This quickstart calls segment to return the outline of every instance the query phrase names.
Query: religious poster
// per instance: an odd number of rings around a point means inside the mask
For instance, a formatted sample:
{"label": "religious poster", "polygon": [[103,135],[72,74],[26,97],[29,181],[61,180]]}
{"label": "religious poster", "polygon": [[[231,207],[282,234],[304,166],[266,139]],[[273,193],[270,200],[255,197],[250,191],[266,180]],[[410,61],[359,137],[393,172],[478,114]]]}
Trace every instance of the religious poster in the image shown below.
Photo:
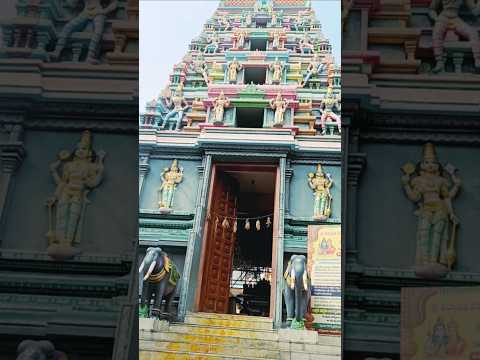
{"label": "religious poster", "polygon": [[431,288],[403,288],[401,294],[401,360],[437,360],[442,359],[469,360],[480,359],[480,287],[460,287],[450,288],[433,287]]}
{"label": "religious poster", "polygon": [[308,269],[311,275],[312,290],[311,303],[311,310],[313,317],[312,327],[321,333],[340,335],[341,329],[341,225],[309,225],[308,230]]}

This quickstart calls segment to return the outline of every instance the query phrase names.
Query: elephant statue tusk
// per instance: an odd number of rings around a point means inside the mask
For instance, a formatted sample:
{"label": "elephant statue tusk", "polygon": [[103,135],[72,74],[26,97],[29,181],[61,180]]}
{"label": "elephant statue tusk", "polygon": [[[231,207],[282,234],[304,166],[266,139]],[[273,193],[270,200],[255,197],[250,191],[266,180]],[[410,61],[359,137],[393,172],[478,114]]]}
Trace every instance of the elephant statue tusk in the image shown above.
{"label": "elephant statue tusk", "polygon": [[143,280],[145,281],[149,278],[155,267],[156,263],[154,260],[150,266],[147,273],[144,278]]}
{"label": "elephant statue tusk", "polygon": [[308,276],[306,268],[305,271],[303,273],[303,282],[304,290],[307,291],[308,289]]}
{"label": "elephant statue tusk", "polygon": [[145,261],[143,260],[139,268],[139,272],[140,274],[143,270],[145,265]]}
{"label": "elephant statue tusk", "polygon": [[290,276],[290,288],[293,289],[295,288],[295,271],[293,267],[292,268]]}

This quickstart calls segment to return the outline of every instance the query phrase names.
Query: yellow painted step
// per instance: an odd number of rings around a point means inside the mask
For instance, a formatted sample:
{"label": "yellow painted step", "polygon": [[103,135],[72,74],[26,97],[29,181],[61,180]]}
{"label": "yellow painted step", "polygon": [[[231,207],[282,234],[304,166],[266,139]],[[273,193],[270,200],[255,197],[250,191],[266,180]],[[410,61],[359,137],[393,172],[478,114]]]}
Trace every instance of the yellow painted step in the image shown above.
{"label": "yellow painted step", "polygon": [[221,319],[232,320],[239,320],[255,322],[264,322],[273,323],[272,319],[267,317],[253,316],[242,315],[224,314],[216,313],[196,312],[187,312],[187,316],[195,316],[205,318]]}
{"label": "yellow painted step", "polygon": [[250,339],[271,340],[278,341],[278,333],[272,330],[254,330],[248,329],[217,327],[213,327],[202,325],[197,325],[178,323],[172,323],[169,329],[173,332],[187,333],[195,335],[224,336],[245,338]]}
{"label": "yellow painted step", "polygon": [[236,336],[226,336],[203,334],[197,334],[190,332],[175,332],[170,330],[163,332],[140,332],[140,340],[162,341],[185,342],[210,344],[229,345],[254,348],[258,348],[275,350],[279,350],[279,343],[275,340],[270,340],[240,337]]}
{"label": "yellow painted step", "polygon": [[192,315],[187,315],[185,319],[185,323],[190,324],[209,326],[226,327],[231,328],[244,329],[273,330],[273,322],[258,321],[244,320],[240,319],[218,318],[204,317]]}
{"label": "yellow painted step", "polygon": [[139,360],[278,360],[280,357],[271,358],[247,357],[237,356],[223,355],[219,355],[196,353],[191,353],[167,351],[152,352],[146,351],[141,350],[139,354]]}
{"label": "yellow painted step", "polygon": [[162,341],[147,341],[141,340],[139,346],[142,351],[170,351],[190,353],[196,353],[231,356],[240,356],[246,358],[275,358],[279,357],[279,350],[274,350],[244,347],[232,345],[204,344],[202,343],[178,342]]}

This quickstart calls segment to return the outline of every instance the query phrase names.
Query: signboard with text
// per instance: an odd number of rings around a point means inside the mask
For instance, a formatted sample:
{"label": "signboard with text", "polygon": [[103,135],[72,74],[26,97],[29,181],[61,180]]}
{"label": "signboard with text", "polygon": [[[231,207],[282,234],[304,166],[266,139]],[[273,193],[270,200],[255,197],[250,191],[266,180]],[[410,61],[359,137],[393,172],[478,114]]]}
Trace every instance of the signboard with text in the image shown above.
{"label": "signboard with text", "polygon": [[341,330],[341,225],[310,225],[308,228],[308,269],[311,276],[312,291],[311,302],[311,308],[313,319],[312,327],[321,333],[336,334],[340,334]]}

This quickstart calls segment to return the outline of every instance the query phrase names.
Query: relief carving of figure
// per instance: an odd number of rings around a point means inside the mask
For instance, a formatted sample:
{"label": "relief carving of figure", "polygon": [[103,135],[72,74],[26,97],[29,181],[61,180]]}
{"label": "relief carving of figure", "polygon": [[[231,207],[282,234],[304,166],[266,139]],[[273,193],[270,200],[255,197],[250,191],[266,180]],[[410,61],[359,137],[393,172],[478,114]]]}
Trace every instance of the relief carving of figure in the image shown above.
{"label": "relief carving of figure", "polygon": [[242,30],[238,28],[236,28],[234,32],[232,37],[233,41],[232,48],[235,49],[244,49],[245,45],[245,41],[248,35],[248,33],[246,30]]}
{"label": "relief carving of figure", "polygon": [[320,61],[319,54],[315,53],[312,59],[307,68],[307,72],[301,85],[303,87],[305,86],[312,76],[320,74],[326,70],[327,66],[326,64]]}
{"label": "relief carving of figure", "polygon": [[236,83],[237,81],[237,77],[238,71],[242,69],[242,65],[240,64],[236,58],[235,58],[230,62],[228,64],[228,69],[227,74],[228,82],[231,83]]}
{"label": "relief carving of figure", "polygon": [[107,6],[103,8],[101,0],[67,0],[66,3],[69,7],[74,8],[78,5],[79,1],[83,1],[84,7],[80,14],[75,17],[66,24],[60,34],[54,51],[51,56],[55,59],[58,59],[62,51],[66,45],[66,43],[71,34],[76,31],[82,31],[90,23],[93,25],[94,33],[90,41],[87,58],[87,62],[94,63],[98,62],[97,58],[98,54],[99,43],[104,33],[106,16],[110,13],[116,10],[118,6],[118,2],[114,0]]}
{"label": "relief carving of figure", "polygon": [[316,173],[308,173],[308,183],[310,187],[314,193],[314,213],[313,218],[317,220],[325,220],[330,217],[331,213],[331,207],[332,197],[329,189],[333,186],[333,181],[330,175],[323,172],[322,166],[318,163]]}
{"label": "relief carving of figure", "polygon": [[283,127],[284,119],[284,115],[286,110],[288,106],[288,101],[282,98],[282,96],[280,92],[278,92],[276,98],[270,100],[270,107],[275,110],[274,118],[274,122],[273,126],[276,127]]}
{"label": "relief carving of figure", "polygon": [[177,160],[173,160],[172,164],[170,168],[164,168],[161,177],[162,183],[158,191],[158,204],[160,211],[164,212],[168,212],[172,209],[174,193],[178,184],[183,180],[183,168],[179,167]]}
{"label": "relief carving of figure", "polygon": [[220,125],[223,124],[224,113],[224,109],[229,106],[230,106],[230,100],[225,96],[223,90],[218,97],[214,100],[214,122],[212,122],[216,125]]}
{"label": "relief carving of figure", "polygon": [[309,53],[314,53],[314,46],[310,39],[310,38],[307,32],[305,32],[304,36],[299,42],[299,46],[300,52],[304,54]]}
{"label": "relief carving of figure", "polygon": [[440,72],[444,71],[444,42],[445,36],[448,30],[452,30],[457,34],[469,40],[471,45],[476,71],[480,71],[480,42],[477,29],[471,26],[461,19],[459,15],[460,7],[464,4],[472,13],[476,18],[480,13],[480,3],[473,0],[432,0],[429,14],[430,18],[434,21],[434,25],[432,37],[434,56],[436,61],[436,65],[432,72]]}
{"label": "relief carving of figure", "polygon": [[281,62],[276,58],[274,63],[270,64],[269,67],[270,70],[273,71],[272,76],[272,83],[278,84],[279,83],[282,81],[283,66]]}
{"label": "relief carving of figure", "polygon": [[275,30],[277,31],[272,31],[270,34],[271,38],[273,39],[271,48],[272,50],[276,50],[283,49],[283,44],[282,37],[286,34],[281,30]]}
{"label": "relief carving of figure", "polygon": [[330,84],[327,89],[326,97],[322,100],[321,104],[322,110],[322,114],[320,119],[320,123],[323,135],[327,134],[326,133],[326,124],[327,120],[334,121],[337,125],[339,133],[341,133],[341,120],[340,116],[336,114],[333,110],[335,107],[339,110],[341,110],[341,103],[338,98],[333,92],[333,86]]}
{"label": "relief carving of figure", "polygon": [[193,69],[195,71],[201,74],[207,86],[210,82],[208,71],[208,66],[202,55],[199,55],[197,59],[192,63]]}
{"label": "relief carving of figure", "polygon": [[207,37],[207,44],[204,51],[205,54],[210,53],[215,53],[219,52],[220,48],[220,41],[217,33],[215,33],[212,35]]}
{"label": "relief carving of figure", "polygon": [[424,145],[423,160],[416,165],[407,162],[402,168],[404,174],[401,179],[404,190],[409,200],[413,201],[418,207],[414,214],[418,217],[416,240],[416,262],[415,269],[417,276],[435,278],[444,276],[451,268],[455,261],[456,256],[455,249],[455,238],[456,228],[459,222],[452,207],[452,200],[458,192],[461,182],[456,174],[456,170],[452,165],[442,166],[437,159],[434,144],[428,143]]}
{"label": "relief carving of figure", "polygon": [[49,227],[46,235],[49,242],[48,252],[51,257],[59,259],[71,258],[81,252],[74,247],[80,244],[82,230],[86,207],[90,202],[87,196],[89,192],[98,186],[103,179],[105,151],[95,152],[92,148],[92,136],[89,130],[83,132],[80,140],[73,153],[67,150],[60,151],[57,160],[50,165],[50,172],[57,186],[54,195],[47,200]]}
{"label": "relief carving of figure", "polygon": [[169,121],[172,117],[177,116],[177,120],[175,126],[175,130],[180,130],[182,125],[182,121],[184,116],[185,111],[189,108],[189,106],[185,99],[183,95],[183,85],[184,84],[180,83],[174,93],[168,100],[168,106],[171,110],[169,112],[165,117],[163,121],[162,129],[166,129],[168,125]]}

